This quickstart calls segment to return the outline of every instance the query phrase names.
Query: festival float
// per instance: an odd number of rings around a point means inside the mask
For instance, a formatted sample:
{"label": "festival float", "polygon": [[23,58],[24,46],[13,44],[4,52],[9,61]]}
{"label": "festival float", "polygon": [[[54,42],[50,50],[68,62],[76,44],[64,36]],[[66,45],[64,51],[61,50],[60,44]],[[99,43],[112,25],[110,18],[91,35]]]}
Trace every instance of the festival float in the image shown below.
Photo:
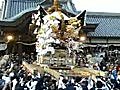
{"label": "festival float", "polygon": [[[85,76],[83,77],[90,76],[97,76],[101,75],[104,76],[107,74],[104,72],[83,67],[82,68],[78,67],[78,62],[76,62],[76,56],[77,58],[76,52],[83,52],[83,50],[79,47],[83,46],[83,42],[84,44],[86,39],[86,34],[82,28],[85,27],[85,23],[84,19],[85,19],[86,10],[85,10],[79,14],[74,16],[75,17],[69,16],[66,15],[62,10],[59,5],[58,0],[54,0],[53,6],[52,6],[46,10],[42,6],[38,5],[37,12],[32,14],[32,25],[29,26],[36,29],[34,29],[34,33],[36,36],[36,40],[37,38],[36,44],[37,60],[36,64],[40,66],[40,67],[44,67],[43,70],[58,78],[59,78],[60,73],[61,74],[69,76]],[[82,65],[81,63],[80,65]],[[57,73],[56,71],[57,69]]]}
{"label": "festival float", "polygon": [[[81,22],[81,18],[84,19],[85,13],[87,11],[82,12],[82,18],[80,14],[74,17],[69,17],[63,13],[59,5],[57,0],[54,0],[54,3],[52,7],[48,8],[48,10],[45,10],[41,7],[43,6],[38,6],[38,12],[36,15],[35,12],[32,16],[32,22],[36,24],[37,26],[37,27],[34,32],[34,34],[36,34],[37,41],[36,43],[37,61],[40,65],[41,64],[45,62],[45,59],[49,59],[49,65],[50,63],[55,64],[50,60],[57,59],[56,65],[57,64],[61,64],[57,62],[61,61],[63,58],[65,63],[71,62],[71,64],[75,64],[75,60],[73,59],[76,57],[71,56],[71,53],[73,53],[73,51],[78,49],[80,42],[85,40],[86,38],[85,34],[81,28],[82,27]],[[49,52],[50,53],[48,58],[46,56]]]}
{"label": "festival float", "polygon": [[[78,51],[83,51],[80,47],[82,43],[86,40],[86,34],[82,29],[82,28],[85,24],[84,20],[86,12],[86,10],[85,10],[79,14],[73,17],[70,17],[63,13],[58,3],[58,0],[54,0],[54,5],[46,10],[45,10],[42,6],[38,5],[37,12],[37,14],[35,13],[32,14],[32,23],[34,23],[30,26],[32,27],[36,26],[34,33],[36,36],[37,41],[36,42],[37,61],[37,65],[44,66],[42,65],[46,65],[48,67],[54,66],[59,69],[63,69],[62,66],[65,66],[64,69],[68,66],[69,66],[73,67],[77,65],[76,62],[76,56],[75,52]],[[79,74],[78,76],[82,75],[82,76],[86,75],[87,76],[91,75],[91,71],[90,73],[88,69],[86,71],[86,69],[82,71],[78,69],[73,69],[72,69],[70,73],[70,74],[74,75]],[[99,73],[98,71],[96,75],[100,74]],[[46,69],[45,69],[47,71],[51,71]],[[77,70],[77,72],[75,71]],[[81,72],[78,72],[79,71]]]}

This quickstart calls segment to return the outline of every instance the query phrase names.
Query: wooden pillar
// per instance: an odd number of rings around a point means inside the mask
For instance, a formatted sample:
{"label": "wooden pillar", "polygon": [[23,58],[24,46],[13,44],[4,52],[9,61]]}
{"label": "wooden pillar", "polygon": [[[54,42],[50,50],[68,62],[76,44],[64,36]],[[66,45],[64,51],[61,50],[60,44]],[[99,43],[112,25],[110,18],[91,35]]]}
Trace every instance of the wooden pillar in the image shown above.
{"label": "wooden pillar", "polygon": [[19,39],[18,46],[18,50],[19,60],[19,64],[22,64],[22,45],[21,40],[21,36],[19,34]]}
{"label": "wooden pillar", "polygon": [[12,43],[10,42],[8,43],[7,44],[6,55],[10,55],[8,54],[12,53]]}
{"label": "wooden pillar", "polygon": [[7,43],[7,47],[5,51],[5,54],[8,55],[8,49],[9,45]]}

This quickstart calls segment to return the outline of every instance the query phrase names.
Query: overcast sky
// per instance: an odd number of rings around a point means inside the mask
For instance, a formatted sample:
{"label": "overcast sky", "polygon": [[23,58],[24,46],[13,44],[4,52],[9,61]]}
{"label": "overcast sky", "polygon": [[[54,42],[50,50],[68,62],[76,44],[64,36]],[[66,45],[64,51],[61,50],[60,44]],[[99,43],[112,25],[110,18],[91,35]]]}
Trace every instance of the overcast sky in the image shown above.
{"label": "overcast sky", "polygon": [[120,0],[73,0],[73,2],[78,10],[84,10],[98,12],[111,12],[120,13]]}
{"label": "overcast sky", "polygon": [[5,0],[0,0],[0,9],[2,5],[2,1],[3,1]]}
{"label": "overcast sky", "polygon": [[[72,0],[75,5],[77,10],[84,10],[96,12],[111,12],[120,13],[120,0]],[[0,0],[0,7],[1,5],[1,1],[2,1],[4,0]]]}

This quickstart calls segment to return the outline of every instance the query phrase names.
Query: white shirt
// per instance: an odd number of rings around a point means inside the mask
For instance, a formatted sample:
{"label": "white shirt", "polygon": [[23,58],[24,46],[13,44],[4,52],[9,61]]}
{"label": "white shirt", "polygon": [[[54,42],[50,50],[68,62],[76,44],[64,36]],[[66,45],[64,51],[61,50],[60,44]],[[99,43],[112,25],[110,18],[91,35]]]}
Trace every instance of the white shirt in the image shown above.
{"label": "white shirt", "polygon": [[82,90],[82,88],[80,84],[76,83],[74,87],[75,87],[76,90]]}
{"label": "white shirt", "polygon": [[58,82],[58,89],[62,88],[63,89],[67,88],[66,87],[64,83],[62,82],[63,78],[64,77],[60,77],[59,81]]}
{"label": "white shirt", "polygon": [[17,83],[17,80],[15,79],[12,81],[13,85],[12,90],[15,90],[15,87]]}
{"label": "white shirt", "polygon": [[[26,84],[29,89],[30,90],[35,90],[35,89],[37,82],[37,81],[28,81]],[[29,83],[31,82],[31,86]]]}
{"label": "white shirt", "polygon": [[6,81],[5,82],[6,84],[10,82],[10,77],[8,77],[4,75],[3,77],[2,75],[2,79]]}

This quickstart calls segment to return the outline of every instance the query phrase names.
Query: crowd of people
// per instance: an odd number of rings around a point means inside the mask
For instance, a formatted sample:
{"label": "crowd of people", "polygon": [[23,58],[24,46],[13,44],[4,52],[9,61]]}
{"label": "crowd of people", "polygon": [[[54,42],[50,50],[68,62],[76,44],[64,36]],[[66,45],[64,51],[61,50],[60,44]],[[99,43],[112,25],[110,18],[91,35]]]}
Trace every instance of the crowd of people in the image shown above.
{"label": "crowd of people", "polygon": [[[13,54],[10,55],[8,60],[7,61],[7,62],[0,66],[0,90],[120,90],[120,65],[118,55],[119,54],[113,51],[109,52],[110,51],[104,51],[104,56],[100,56],[103,58],[101,62],[98,63],[93,65],[93,69],[97,70],[106,71],[107,71],[107,75],[105,76],[97,76],[94,78],[91,77],[93,76],[82,77],[84,76],[68,76],[62,75],[58,78],[60,79],[55,79],[54,77],[47,73],[41,74],[38,70],[34,70],[34,73],[31,73],[28,69],[24,67],[20,61],[21,61],[25,61],[29,63],[33,63],[35,59],[35,58],[32,52],[30,55],[23,53],[22,56],[21,60],[20,59],[18,54],[15,55]],[[89,63],[87,59],[84,65],[84,63],[83,67],[88,67],[90,66],[85,64]]]}

